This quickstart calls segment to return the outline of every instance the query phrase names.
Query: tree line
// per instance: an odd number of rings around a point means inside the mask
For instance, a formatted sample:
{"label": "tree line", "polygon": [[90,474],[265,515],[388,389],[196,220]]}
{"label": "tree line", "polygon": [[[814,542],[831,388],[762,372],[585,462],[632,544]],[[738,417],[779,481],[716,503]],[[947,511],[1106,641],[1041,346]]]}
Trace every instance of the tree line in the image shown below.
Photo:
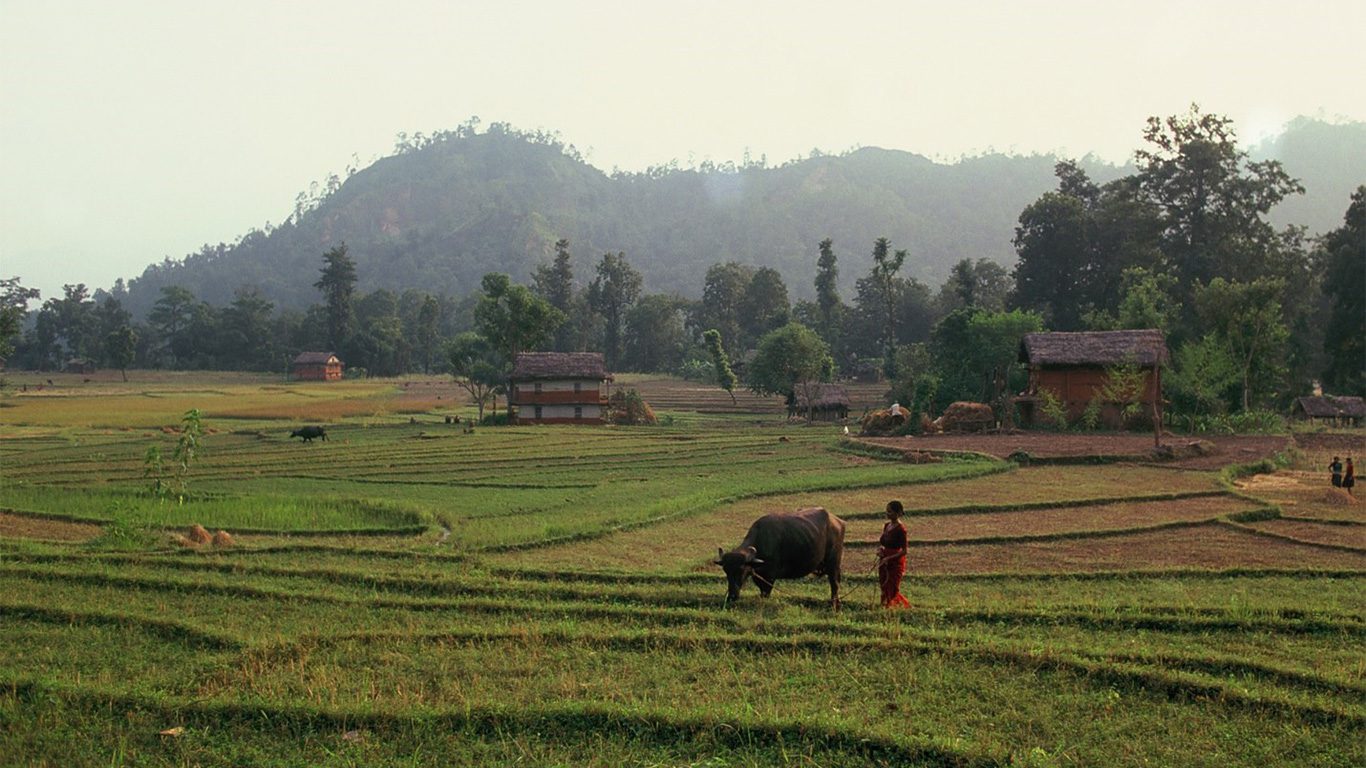
{"label": "tree line", "polygon": [[75,356],[110,367],[282,370],[299,350],[336,351],[353,372],[380,376],[448,370],[494,391],[517,350],[602,351],[610,370],[676,373],[719,382],[732,362],[755,391],[794,393],[795,378],[884,377],[894,398],[932,413],[957,399],[986,401],[1022,383],[1014,359],[1023,332],[1160,328],[1174,353],[1168,393],[1178,411],[1213,413],[1283,406],[1316,378],[1338,394],[1362,394],[1366,306],[1366,185],[1353,194],[1342,227],[1312,241],[1297,227],[1275,229],[1266,216],[1278,202],[1302,190],[1275,161],[1252,162],[1238,146],[1229,119],[1192,109],[1187,114],[1149,120],[1133,174],[1097,185],[1075,161],[1056,164],[1057,185],[1022,210],[1013,241],[1019,259],[1012,273],[986,258],[960,260],[937,290],[902,273],[915,256],[884,238],[873,239],[849,300],[840,294],[841,255],[828,237],[812,247],[814,300],[792,300],[784,276],[774,269],[721,260],[707,268],[699,299],[643,291],[643,277],[624,252],[604,253],[589,276],[575,275],[570,241],[558,240],[552,259],[535,267],[527,286],[497,272],[485,275],[480,292],[461,298],[413,290],[357,292],[355,263],[344,244],[325,252],[315,285],[321,301],[302,311],[277,308],[252,287],[239,288],[231,304],[215,308],[180,286],[166,286],[144,322],[135,322],[115,291],[95,297],[82,285],[66,286],[63,297],[47,299],[23,324],[25,304],[36,296],[16,279],[0,281],[0,330],[12,365],[54,370]]}

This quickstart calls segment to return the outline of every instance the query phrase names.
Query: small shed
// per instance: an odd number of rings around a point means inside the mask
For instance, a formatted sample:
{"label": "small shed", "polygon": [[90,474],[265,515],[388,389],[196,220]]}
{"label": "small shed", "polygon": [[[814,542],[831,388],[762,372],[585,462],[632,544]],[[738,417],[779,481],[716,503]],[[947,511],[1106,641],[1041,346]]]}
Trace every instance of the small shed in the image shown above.
{"label": "small shed", "polygon": [[334,352],[302,352],[291,362],[291,375],[296,380],[333,381],[342,379],[344,365]]}
{"label": "small shed", "polygon": [[1362,397],[1345,396],[1319,395],[1296,398],[1292,406],[1292,417],[1309,420],[1316,423],[1320,421],[1330,422],[1335,426],[1359,426],[1366,418],[1366,403]]}
{"label": "small shed", "polygon": [[788,418],[810,416],[811,420],[831,421],[847,419],[850,408],[850,399],[845,386],[833,384],[816,383],[803,386],[799,383],[787,404]]}
{"label": "small shed", "polygon": [[[1079,420],[1094,401],[1099,407],[1099,423],[1114,428],[1124,427],[1124,409],[1138,404],[1142,417],[1151,417],[1153,405],[1161,406],[1161,367],[1170,362],[1163,332],[1155,329],[1114,331],[1029,333],[1024,336],[1019,347],[1019,361],[1028,367],[1029,377],[1026,390],[1016,399],[1024,425],[1037,425],[1047,418],[1043,406],[1054,400],[1062,407],[1069,421]],[[1114,394],[1114,371],[1126,368],[1137,373],[1140,381],[1122,401],[1105,396]]]}
{"label": "small shed", "polygon": [[96,367],[93,361],[86,358],[70,358],[64,364],[63,369],[63,373],[88,375],[96,372]]}
{"label": "small shed", "polygon": [[512,390],[509,397],[509,405],[514,411],[515,423],[522,424],[604,424],[604,413],[607,403],[605,384],[612,379],[606,370],[603,354],[596,352],[539,352],[535,353],[520,353],[515,357],[511,377]]}

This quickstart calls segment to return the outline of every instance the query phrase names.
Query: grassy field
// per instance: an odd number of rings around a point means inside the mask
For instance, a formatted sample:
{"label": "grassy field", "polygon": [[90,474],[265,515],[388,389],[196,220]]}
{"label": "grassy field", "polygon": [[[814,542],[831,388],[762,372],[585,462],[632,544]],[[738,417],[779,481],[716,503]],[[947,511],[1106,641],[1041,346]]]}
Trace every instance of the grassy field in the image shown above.
{"label": "grassy field", "polygon": [[[445,385],[425,380],[300,388],[273,381],[203,375],[144,382],[57,382],[0,400],[0,763],[8,765],[420,765],[769,766],[1363,765],[1366,751],[1366,515],[1317,484],[1318,447],[1301,454],[1301,465],[1254,477],[1135,464],[1017,467],[982,456],[911,465],[848,449],[837,427],[787,426],[776,413],[709,413],[711,401],[674,400],[670,426],[657,428],[480,428],[469,434],[443,416],[468,413]],[[848,520],[844,611],[824,607],[824,580],[782,581],[769,601],[747,588],[738,606],[723,610],[724,580],[709,559],[737,542],[756,515],[819,503]],[[908,611],[882,612],[870,568],[883,503],[903,499],[912,540]],[[149,496],[142,459],[151,444],[170,455],[180,414],[200,407],[208,432],[182,500]],[[234,534],[234,547],[185,547],[171,538],[193,522]],[[327,422],[329,442],[289,442],[292,427]]]}

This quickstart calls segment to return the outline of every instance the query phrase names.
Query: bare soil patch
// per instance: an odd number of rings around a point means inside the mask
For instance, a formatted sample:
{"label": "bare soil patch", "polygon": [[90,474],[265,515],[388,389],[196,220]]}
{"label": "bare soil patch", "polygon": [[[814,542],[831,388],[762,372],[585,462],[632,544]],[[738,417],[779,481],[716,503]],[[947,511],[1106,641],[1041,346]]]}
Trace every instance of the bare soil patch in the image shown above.
{"label": "bare soil patch", "polygon": [[[911,517],[904,519],[913,543],[922,543],[988,537],[1044,535],[1084,531],[1103,531],[1150,527],[1167,523],[1204,521],[1245,510],[1252,506],[1251,502],[1231,496],[1218,496],[1155,502],[1120,503],[1088,506],[970,514]],[[846,541],[875,542],[881,531],[882,521],[857,520],[848,522]]]}
{"label": "bare soil patch", "polygon": [[[1366,553],[1355,553],[1266,538],[1213,523],[1197,527],[1096,538],[1022,543],[913,547],[908,568],[912,574],[1017,573],[1080,573],[1104,571],[1140,571],[1186,568],[1220,570],[1233,568],[1340,569],[1366,570]],[[876,553],[855,551],[845,567],[850,573],[869,569]]]}
{"label": "bare soil patch", "polygon": [[0,512],[0,538],[18,538],[63,541],[85,541],[97,537],[101,532],[101,528],[96,525],[39,518]]}
{"label": "bare soil patch", "polygon": [[[1146,460],[1154,446],[1152,434],[1137,433],[1074,433],[1020,432],[1013,434],[952,434],[891,438],[869,438],[867,441],[906,450],[973,451],[1004,458],[1019,450],[1038,458],[1078,458],[1092,456],[1123,456]],[[1214,443],[1217,452],[1208,456],[1194,456],[1170,462],[1166,465],[1190,469],[1217,469],[1230,464],[1250,462],[1271,456],[1290,445],[1290,438],[1282,436],[1205,436],[1199,437],[1168,435],[1163,438],[1163,444],[1181,446],[1199,439]]]}
{"label": "bare soil patch", "polygon": [[1366,552],[1366,525],[1346,525],[1297,520],[1278,519],[1256,522],[1253,527],[1308,542],[1358,548]]}

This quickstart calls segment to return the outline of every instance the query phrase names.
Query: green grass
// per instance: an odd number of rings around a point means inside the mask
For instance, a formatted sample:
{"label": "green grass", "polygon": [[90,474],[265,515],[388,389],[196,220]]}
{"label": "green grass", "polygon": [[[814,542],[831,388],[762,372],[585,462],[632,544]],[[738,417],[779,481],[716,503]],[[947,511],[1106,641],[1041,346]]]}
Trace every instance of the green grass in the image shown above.
{"label": "green grass", "polygon": [[[1218,473],[1120,465],[1020,467],[978,458],[915,466],[841,451],[836,428],[787,426],[751,416],[679,413],[670,428],[460,428],[401,419],[381,386],[338,391],[205,377],[160,381],[122,421],[174,424],[180,407],[203,400],[253,413],[249,419],[212,419],[183,504],[146,495],[141,456],[152,443],[168,454],[173,437],[158,430],[84,429],[95,397],[26,402],[25,425],[0,437],[0,508],[35,517],[100,522],[106,532],[93,542],[59,543],[0,537],[0,764],[56,766],[305,765],[819,766],[1366,765],[1366,548],[1334,544],[1329,570],[1295,559],[1330,547],[1249,535],[1261,555],[1284,547],[1285,559],[1226,560],[1148,571],[1138,529],[1191,520],[1189,505],[1248,525],[1278,513],[1262,499],[1230,493]],[[818,503],[849,519],[850,531],[873,536],[881,506],[892,496],[906,502],[913,534],[960,524],[952,549],[1008,547],[1021,531],[1063,541],[1096,530],[1134,546],[1122,568],[1086,573],[1086,539],[1078,539],[1076,570],[1024,574],[998,565],[966,576],[933,571],[936,547],[916,547],[904,591],[913,607],[893,614],[875,607],[876,581],[847,558],[844,610],[830,612],[823,579],[783,582],[767,602],[747,588],[736,607],[722,609],[723,579],[708,560],[762,512]],[[351,417],[329,422],[329,443],[291,444],[284,415],[307,400]],[[235,549],[170,547],[163,531],[193,522],[242,534]],[[1192,540],[1225,531],[1227,524],[1175,529]]]}

